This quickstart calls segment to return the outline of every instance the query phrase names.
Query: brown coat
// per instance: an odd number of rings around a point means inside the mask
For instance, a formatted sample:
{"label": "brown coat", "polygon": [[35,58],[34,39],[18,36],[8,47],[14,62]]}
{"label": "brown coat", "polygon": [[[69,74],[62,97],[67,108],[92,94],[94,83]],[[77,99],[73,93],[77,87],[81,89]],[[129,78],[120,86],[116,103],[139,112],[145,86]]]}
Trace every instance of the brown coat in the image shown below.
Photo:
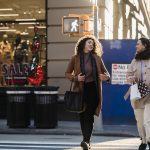
{"label": "brown coat", "polygon": [[[81,72],[80,67],[80,56],[78,55],[74,55],[71,59],[69,63],[65,73],[66,77],[67,78],[72,81],[74,81],[74,91],[82,91],[83,89],[83,82],[78,82],[78,74],[82,73]],[[109,77],[109,74],[102,60],[98,55],[94,54],[93,55],[96,61],[97,68],[98,74],[102,73],[100,74],[106,73]],[[102,104],[102,92],[101,88],[102,90],[101,80],[99,80],[99,94],[100,96],[99,103],[96,109],[95,114],[95,115],[99,116],[101,110]]]}

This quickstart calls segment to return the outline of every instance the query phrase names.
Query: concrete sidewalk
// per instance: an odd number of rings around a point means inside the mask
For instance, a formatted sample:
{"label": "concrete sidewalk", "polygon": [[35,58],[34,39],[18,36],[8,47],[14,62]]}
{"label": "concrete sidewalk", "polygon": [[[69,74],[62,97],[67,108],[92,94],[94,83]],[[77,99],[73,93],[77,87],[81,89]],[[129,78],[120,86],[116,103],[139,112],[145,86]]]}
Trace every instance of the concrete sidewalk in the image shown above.
{"label": "concrete sidewalk", "polygon": [[[27,128],[9,128],[7,125],[7,121],[5,120],[0,120],[0,134],[46,134],[63,135],[81,135],[80,125],[78,121],[58,121],[58,125],[56,128],[52,129],[38,129],[34,127],[33,121],[31,121],[31,125]],[[134,125],[103,125],[103,129],[99,130],[93,130],[93,135],[98,135],[115,136],[123,136],[132,137],[136,137],[138,136],[137,127]]]}

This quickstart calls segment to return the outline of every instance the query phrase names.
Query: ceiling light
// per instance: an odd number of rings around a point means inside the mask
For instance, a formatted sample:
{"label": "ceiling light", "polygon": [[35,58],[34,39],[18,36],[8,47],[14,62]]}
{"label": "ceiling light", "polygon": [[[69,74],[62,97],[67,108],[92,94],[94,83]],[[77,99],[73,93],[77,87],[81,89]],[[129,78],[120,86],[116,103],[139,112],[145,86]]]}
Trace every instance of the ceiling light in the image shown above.
{"label": "ceiling light", "polygon": [[21,35],[29,35],[29,33],[27,32],[22,32]]}
{"label": "ceiling light", "polygon": [[16,32],[16,30],[15,29],[11,29],[7,30],[6,29],[2,29],[1,31],[0,29],[0,32]]}
{"label": "ceiling light", "polygon": [[0,27],[0,30],[7,29],[9,29],[9,27]]}
{"label": "ceiling light", "polygon": [[28,24],[26,25],[30,24],[34,24],[34,25],[38,23],[34,22],[19,22],[20,25],[24,25]]}
{"label": "ceiling light", "polygon": [[[46,28],[46,26],[36,26],[38,28],[42,29]],[[33,29],[35,27],[33,26],[28,27],[29,29]]]}
{"label": "ceiling light", "polygon": [[17,21],[36,21],[36,19],[14,19]]}
{"label": "ceiling light", "polygon": [[12,11],[14,9],[10,8],[4,8],[0,9],[0,11]]}
{"label": "ceiling light", "polygon": [[19,16],[19,14],[0,14],[0,16],[5,16],[3,17],[12,16]]}

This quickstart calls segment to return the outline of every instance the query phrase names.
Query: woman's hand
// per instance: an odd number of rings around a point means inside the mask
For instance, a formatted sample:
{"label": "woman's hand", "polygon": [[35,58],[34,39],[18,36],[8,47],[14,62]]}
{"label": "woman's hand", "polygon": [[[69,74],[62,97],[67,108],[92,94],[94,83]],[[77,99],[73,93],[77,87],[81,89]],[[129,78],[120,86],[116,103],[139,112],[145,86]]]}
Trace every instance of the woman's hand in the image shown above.
{"label": "woman's hand", "polygon": [[82,82],[85,81],[85,74],[84,76],[81,72],[79,75],[78,73],[78,81]]}
{"label": "woman's hand", "polygon": [[131,84],[138,82],[138,80],[136,76],[130,76],[127,78],[127,82]]}
{"label": "woman's hand", "polygon": [[105,81],[109,80],[109,76],[106,74],[99,74],[99,79]]}

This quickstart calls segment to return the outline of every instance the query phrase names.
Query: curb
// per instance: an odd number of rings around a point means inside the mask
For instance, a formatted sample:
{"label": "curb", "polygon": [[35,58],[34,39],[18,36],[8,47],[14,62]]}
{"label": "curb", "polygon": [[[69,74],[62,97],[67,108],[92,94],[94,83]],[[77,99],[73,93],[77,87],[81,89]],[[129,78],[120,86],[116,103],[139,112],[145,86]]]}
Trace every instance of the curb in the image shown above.
{"label": "curb", "polygon": [[[28,128],[9,128],[6,124],[6,120],[1,120],[0,129],[0,134],[30,134],[53,135],[80,135],[82,134],[80,129],[80,125],[79,122],[63,121],[59,121],[57,126],[53,128],[46,128],[44,129],[40,128],[36,128],[33,123],[33,120]],[[103,129],[97,130],[93,129],[93,135],[98,136],[111,136],[128,137],[138,137],[138,134],[137,129],[135,125],[103,125]]]}
{"label": "curb", "polygon": [[[56,129],[58,128],[54,129],[28,129],[16,128],[18,129],[11,128],[11,129],[9,128],[7,129],[0,129],[0,134],[39,134],[44,135],[42,134],[49,135],[81,135],[81,131],[80,130],[68,129],[70,130],[66,129]],[[136,137],[139,135],[135,134],[134,134],[126,132],[113,132],[102,130],[104,131],[97,131],[99,132],[93,131],[93,134],[91,135],[100,136],[111,136],[126,137]]]}

